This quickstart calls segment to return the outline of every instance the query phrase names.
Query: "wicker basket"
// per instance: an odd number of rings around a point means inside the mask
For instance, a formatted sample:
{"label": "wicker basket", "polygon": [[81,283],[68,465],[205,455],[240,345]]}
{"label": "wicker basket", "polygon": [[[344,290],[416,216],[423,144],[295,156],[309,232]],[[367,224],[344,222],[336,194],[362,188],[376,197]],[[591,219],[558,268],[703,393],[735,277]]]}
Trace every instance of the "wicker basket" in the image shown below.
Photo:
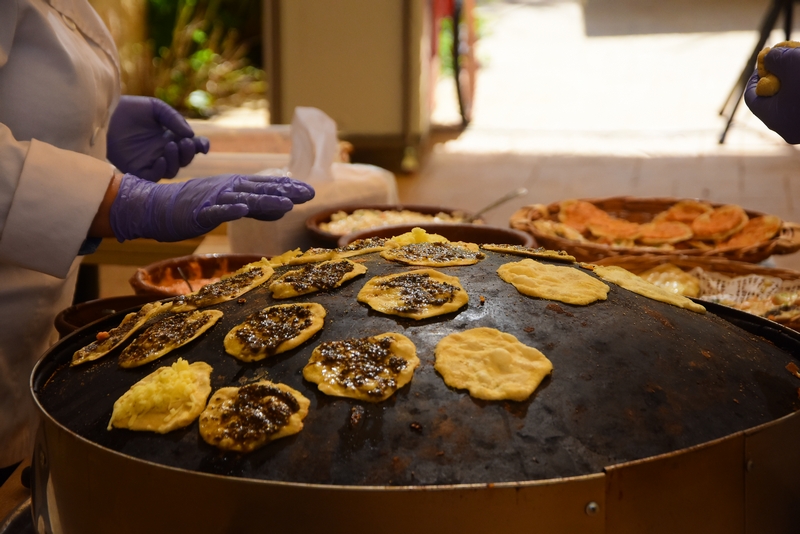
{"label": "wicker basket", "polygon": [[[723,257],[675,255],[634,255],[630,256],[612,256],[593,262],[599,265],[614,265],[624,268],[633,273],[639,274],[649,269],[668,263],[675,265],[685,271],[689,271],[695,268],[699,268],[707,272],[713,272],[733,277],[752,275],[757,275],[774,277],[789,281],[800,281],[800,272],[792,270],[766,267],[750,263],[729,260]],[[777,322],[800,332],[800,317],[790,320],[778,320]]]}
{"label": "wicker basket", "polygon": [[[545,234],[537,230],[532,223],[538,219],[558,220],[559,202],[546,206],[547,215],[540,205],[531,205],[523,207],[513,214],[510,220],[510,227],[533,234],[539,245],[548,248],[567,251],[581,261],[593,262],[611,256],[653,255],[718,256],[741,262],[757,263],[775,254],[788,254],[800,250],[800,225],[794,223],[784,222],[778,234],[771,239],[758,244],[745,247],[722,247],[707,249],[662,250],[654,247],[638,246],[631,247],[615,246],[590,242],[583,242]],[[673,198],[655,198],[613,197],[604,199],[584,199],[616,217],[638,223],[645,223],[651,221],[655,215],[667,209],[680,200]],[[763,215],[762,213],[745,210],[749,218]],[[712,204],[715,208],[723,204]]]}

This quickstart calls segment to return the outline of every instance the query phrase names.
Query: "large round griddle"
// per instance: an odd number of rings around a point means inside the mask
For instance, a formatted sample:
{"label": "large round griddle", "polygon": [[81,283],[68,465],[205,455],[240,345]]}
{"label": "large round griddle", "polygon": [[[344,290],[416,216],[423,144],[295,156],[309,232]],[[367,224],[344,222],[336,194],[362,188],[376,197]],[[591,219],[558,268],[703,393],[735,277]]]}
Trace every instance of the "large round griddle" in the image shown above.
{"label": "large round griddle", "polygon": [[[765,320],[712,305],[712,313],[701,315],[631,293],[610,283],[609,299],[583,307],[524,296],[496,275],[499,265],[523,259],[515,255],[487,252],[486,259],[473,266],[440,268],[441,272],[458,277],[471,300],[458,312],[419,322],[380,314],[355,300],[358,291],[370,277],[413,269],[372,254],[354,258],[368,266],[368,273],[335,290],[282,301],[273,300],[265,284],[245,295],[245,303],[234,301],[211,307],[224,311],[224,317],[201,338],[163,358],[136,369],[120,369],[117,364],[120,348],[98,361],[72,368],[67,365],[74,351],[92,341],[98,331],[111,329],[125,316],[123,312],[80,329],[54,346],[34,372],[34,393],[45,412],[66,429],[99,446],[149,462],[192,471],[274,481],[347,485],[436,485],[540,480],[597,473],[607,466],[690,447],[768,422],[798,410],[800,381],[784,369],[798,355],[799,337]],[[212,365],[212,388],[245,384],[264,377],[296,388],[312,401],[301,433],[273,442],[251,454],[224,453],[202,441],[196,423],[165,435],[106,428],[114,401],[136,382],[159,367],[171,364],[179,357]],[[542,351],[554,364],[554,371],[525,402],[490,402],[473,399],[465,391],[449,388],[434,368],[434,345],[446,334],[480,326],[495,327]],[[421,364],[411,382],[386,401],[376,404],[324,395],[300,373],[318,343],[391,331],[403,333],[415,343]],[[298,349],[255,363],[243,363],[225,354],[222,340],[226,333],[248,315],[272,303],[316,301],[328,311],[323,330]],[[773,342],[755,333],[760,328]]]}

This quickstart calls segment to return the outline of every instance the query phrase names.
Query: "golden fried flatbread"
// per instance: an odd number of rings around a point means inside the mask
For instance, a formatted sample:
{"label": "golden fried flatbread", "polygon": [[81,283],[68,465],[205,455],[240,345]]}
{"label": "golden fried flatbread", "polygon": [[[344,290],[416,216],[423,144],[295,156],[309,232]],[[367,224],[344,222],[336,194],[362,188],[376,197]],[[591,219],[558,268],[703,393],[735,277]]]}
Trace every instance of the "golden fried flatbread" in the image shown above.
{"label": "golden fried flatbread", "polygon": [[682,222],[662,220],[663,221],[656,221],[640,225],[640,234],[637,240],[641,243],[647,245],[654,246],[666,244],[672,244],[691,239],[694,235],[690,226]]}
{"label": "golden fried flatbread", "polygon": [[472,265],[483,259],[485,255],[481,253],[477,244],[460,242],[427,242],[425,243],[414,243],[385,250],[380,254],[384,259],[395,261],[409,265],[434,267],[447,266]]}
{"label": "golden fried flatbread", "polygon": [[710,212],[714,209],[709,203],[695,200],[681,200],[672,205],[670,208],[659,213],[654,217],[653,222],[681,222],[689,225],[700,215]]}
{"label": "golden fried flatbread", "polygon": [[93,342],[74,353],[70,365],[73,366],[98,359],[107,354],[122,343],[138,330],[150,319],[171,309],[174,304],[170,303],[153,302],[145,304],[138,312],[133,312],[126,315],[118,326],[107,332],[99,332]]}
{"label": "golden fried flatbread", "polygon": [[163,434],[190,424],[198,417],[205,407],[208,396],[211,392],[210,375],[213,367],[204,362],[189,363],[180,357],[173,365],[159,368],[136,383],[114,403],[112,415],[108,425],[108,431],[114,427],[140,431],[150,431]]}
{"label": "golden fried flatbread", "polygon": [[641,234],[641,228],[639,224],[631,221],[616,218],[610,217],[587,221],[586,225],[591,234],[597,238],[601,238],[614,243],[623,242],[632,242],[639,238]]}
{"label": "golden fried flatbread", "polygon": [[372,237],[370,238],[358,239],[342,247],[335,248],[336,257],[342,258],[346,258],[385,250],[391,246],[389,243],[389,238]]}
{"label": "golden fried flatbread", "polygon": [[340,286],[345,282],[368,271],[364,265],[342,258],[305,266],[301,268],[288,271],[270,283],[269,287],[274,299],[281,299],[290,298],[319,291],[326,291]]}
{"label": "golden fried flatbread", "polygon": [[323,327],[326,314],[324,307],[316,303],[300,303],[296,304],[281,304],[268,307],[252,314],[242,323],[230,330],[224,339],[224,346],[227,353],[242,361],[249,362],[257,361],[293,349],[306,341]]}
{"label": "golden fried flatbread", "polygon": [[380,402],[390,397],[394,392],[408,383],[413,378],[414,371],[420,362],[416,354],[416,348],[410,339],[398,333],[391,332],[369,337],[323,343],[315,348],[308,363],[303,369],[303,375],[306,380],[317,384],[320,391],[328,395],[346,397],[372,402]]}
{"label": "golden fried flatbread", "polygon": [[432,269],[421,269],[407,272],[375,277],[368,281],[358,294],[358,301],[367,304],[373,309],[382,313],[406,317],[418,320],[453,312],[468,303],[469,298],[457,277],[449,276]]}
{"label": "golden fried flatbread", "polygon": [[688,297],[698,297],[700,293],[700,282],[698,278],[684,271],[679,267],[670,263],[665,263],[639,273],[639,276],[643,279],[670,292]]}
{"label": "golden fried flatbread", "polygon": [[610,215],[590,202],[579,200],[572,199],[559,202],[558,220],[582,234],[588,230],[588,223],[593,222],[599,222],[604,220],[610,218]]}
{"label": "golden fried flatbread", "polygon": [[616,284],[630,291],[652,299],[670,304],[702,314],[706,313],[706,309],[702,306],[683,296],[664,289],[644,280],[640,277],[621,267],[615,266],[595,266],[593,270],[599,276],[603,279]]}
{"label": "golden fried flatbread", "polygon": [[274,383],[264,380],[240,387],[227,387],[217,390],[212,396],[206,408],[200,415],[199,427],[200,435],[205,442],[222,450],[246,453],[257,449],[274,440],[298,433],[303,427],[303,422],[311,402],[298,391],[282,383]]}
{"label": "golden fried flatbread", "polygon": [[483,244],[479,246],[486,250],[509,253],[512,254],[537,258],[548,259],[561,262],[570,263],[574,263],[577,259],[565,251],[550,250],[543,247],[535,248],[527,247],[520,245],[490,244]]}
{"label": "golden fried flatbread", "polygon": [[569,304],[586,305],[599,300],[606,300],[609,287],[595,278],[572,267],[544,264],[528,258],[520,261],[503,265],[497,271],[501,279],[513,285],[519,292],[529,296],[552,300],[557,300]]}
{"label": "golden fried flatbread", "polygon": [[223,312],[216,310],[196,310],[192,311],[170,314],[154,323],[141,334],[127,347],[121,353],[119,359],[119,366],[125,368],[132,368],[140,366],[162,357],[172,351],[192,341],[210,328],[223,316]]}
{"label": "golden fried flatbread", "polygon": [[259,261],[247,264],[235,272],[225,276],[219,281],[206,285],[197,291],[177,297],[174,302],[173,312],[180,312],[193,310],[236,299],[256,287],[267,281],[275,271],[266,258]]}
{"label": "golden fried flatbread", "polygon": [[440,340],[435,349],[435,368],[441,375],[448,386],[459,389],[467,389],[472,397],[487,400],[504,400],[523,401],[529,397],[545,377],[551,374],[553,366],[549,359],[538,350],[523,344],[514,336],[492,328],[481,327],[451,334]]}
{"label": "golden fried flatbread", "polygon": [[692,223],[691,227],[697,240],[709,240],[718,241],[726,239],[741,230],[748,223],[748,217],[746,213],[740,206],[731,204],[722,206],[711,211],[698,216]]}
{"label": "golden fried flatbread", "polygon": [[751,218],[744,227],[737,233],[732,236],[724,245],[728,247],[745,247],[755,245],[772,239],[779,231],[782,225],[781,219],[775,216],[769,215]]}
{"label": "golden fried flatbread", "polygon": [[586,238],[577,230],[563,223],[558,222],[545,219],[539,219],[531,222],[534,229],[538,232],[547,236],[567,239],[581,242],[585,242]]}

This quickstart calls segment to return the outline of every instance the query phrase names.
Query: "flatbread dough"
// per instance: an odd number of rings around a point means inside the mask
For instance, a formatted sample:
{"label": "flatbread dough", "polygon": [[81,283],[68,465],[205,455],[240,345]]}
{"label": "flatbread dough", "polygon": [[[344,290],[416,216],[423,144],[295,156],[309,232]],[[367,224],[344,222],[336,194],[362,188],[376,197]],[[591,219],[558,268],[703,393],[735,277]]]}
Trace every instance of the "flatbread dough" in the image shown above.
{"label": "flatbread dough", "polygon": [[205,362],[195,362],[191,364],[180,357],[173,365],[159,368],[136,383],[115,402],[108,428],[124,428],[137,431],[150,431],[163,434],[188,425],[194,421],[205,408],[208,396],[211,392],[210,377],[213,368]]}
{"label": "flatbread dough", "polygon": [[271,441],[298,433],[303,427],[303,420],[307,416],[310,401],[298,391],[284,384],[268,382],[264,380],[241,387],[227,387],[217,390],[200,416],[199,427],[200,435],[206,443],[226,451],[243,452],[250,452],[263,446]]}
{"label": "flatbread dough", "polygon": [[267,281],[272,275],[274,271],[267,258],[244,266],[235,272],[225,276],[219,281],[206,285],[197,291],[177,297],[174,302],[173,312],[181,312],[193,310],[236,299],[256,287]]}
{"label": "flatbread dough", "polygon": [[551,374],[553,366],[549,359],[541,352],[520,342],[516,337],[493,328],[481,327],[460,332],[456,332],[445,337],[435,347],[435,368],[442,376],[446,384],[456,389],[467,389],[472,397],[487,400],[504,400],[523,401],[529,397],[545,377]]}
{"label": "flatbread dough", "polygon": [[373,309],[382,313],[401,316],[418,320],[453,312],[468,303],[469,297],[457,277],[449,276],[432,269],[421,269],[407,272],[375,277],[368,281],[358,294],[358,301],[368,304]]}
{"label": "flatbread dough", "polygon": [[99,332],[95,341],[77,351],[73,355],[70,365],[73,366],[99,359],[107,354],[126,340],[137,331],[150,319],[156,316],[167,312],[173,307],[172,303],[153,302],[143,305],[139,311],[127,314],[118,326],[107,332]]}
{"label": "flatbread dough", "polygon": [[517,290],[525,295],[564,302],[569,304],[586,305],[599,300],[606,300],[609,287],[602,282],[572,267],[544,264],[531,259],[525,259],[520,261],[503,265],[497,271],[501,279],[513,285]]}
{"label": "flatbread dough", "polygon": [[559,251],[547,249],[543,247],[533,248],[520,245],[494,244],[481,244],[480,248],[491,251],[502,252],[523,256],[546,259],[568,263],[574,263],[577,259],[563,250]]}
{"label": "flatbread dough", "polygon": [[168,353],[192,341],[210,328],[223,316],[223,312],[216,310],[197,310],[193,311],[171,314],[153,324],[142,333],[127,347],[121,353],[119,359],[119,366],[125,368],[132,368],[140,366],[162,357]]}
{"label": "flatbread dough", "polygon": [[268,307],[252,314],[242,323],[230,330],[224,339],[224,346],[227,353],[242,361],[249,362],[257,361],[292,349],[302,344],[322,328],[326,314],[324,307],[316,303],[300,303],[296,304],[281,304]]}
{"label": "flatbread dough", "polygon": [[355,240],[346,246],[335,248],[336,257],[342,258],[346,258],[385,250],[393,246],[389,238],[373,237]]}
{"label": "flatbread dough", "polygon": [[278,299],[290,298],[319,291],[332,289],[340,286],[345,282],[368,271],[364,265],[343,258],[323,262],[288,271],[273,281],[269,286],[273,298]]}
{"label": "flatbread dough", "polygon": [[384,250],[380,255],[385,259],[400,262],[408,265],[433,267],[442,266],[450,266],[471,265],[476,263],[485,257],[476,244],[460,242],[427,242],[423,243],[414,243],[395,248]]}
{"label": "flatbread dough", "polygon": [[410,339],[398,333],[391,332],[365,338],[326,342],[315,348],[308,363],[303,369],[303,375],[306,380],[317,384],[320,391],[328,395],[354,398],[371,402],[379,402],[388,398],[412,379],[414,371],[420,362],[416,354],[416,348]]}
{"label": "flatbread dough", "polygon": [[706,313],[706,309],[688,298],[677,294],[657,286],[628,271],[622,267],[614,266],[599,266],[594,266],[593,270],[597,275],[605,280],[616,284],[628,290],[652,299],[670,304],[702,314]]}

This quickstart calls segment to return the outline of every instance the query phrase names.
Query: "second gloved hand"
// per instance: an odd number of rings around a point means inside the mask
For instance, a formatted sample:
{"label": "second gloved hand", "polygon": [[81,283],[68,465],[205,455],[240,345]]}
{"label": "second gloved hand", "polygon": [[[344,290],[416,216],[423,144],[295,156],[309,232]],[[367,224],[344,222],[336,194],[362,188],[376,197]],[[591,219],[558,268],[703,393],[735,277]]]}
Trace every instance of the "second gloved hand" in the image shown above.
{"label": "second gloved hand", "polygon": [[780,135],[787,142],[791,144],[800,144],[800,48],[791,48],[777,47],[771,49],[764,58],[764,67],[780,80],[780,88],[775,95],[767,97],[757,96],[756,89],[759,77],[756,71],[748,82],[744,97],[746,103],[753,113],[768,127]]}
{"label": "second gloved hand", "polygon": [[246,217],[267,221],[276,220],[292,209],[294,204],[306,202],[314,197],[314,190],[306,184],[286,177],[252,176],[231,174],[190,180],[183,182],[158,184],[129,175],[123,177],[116,197],[110,209],[110,225],[119,242],[137,238],[147,238],[168,242],[193,238],[205,234],[224,222]]}
{"label": "second gloved hand", "polygon": [[207,153],[210,145],[207,138],[195,135],[193,130],[182,116],[174,109],[164,102],[156,98],[137,96],[122,96],[109,122],[107,141],[107,159],[124,173],[130,173],[147,180],[154,181],[175,176],[180,168],[189,164],[197,153]]}

